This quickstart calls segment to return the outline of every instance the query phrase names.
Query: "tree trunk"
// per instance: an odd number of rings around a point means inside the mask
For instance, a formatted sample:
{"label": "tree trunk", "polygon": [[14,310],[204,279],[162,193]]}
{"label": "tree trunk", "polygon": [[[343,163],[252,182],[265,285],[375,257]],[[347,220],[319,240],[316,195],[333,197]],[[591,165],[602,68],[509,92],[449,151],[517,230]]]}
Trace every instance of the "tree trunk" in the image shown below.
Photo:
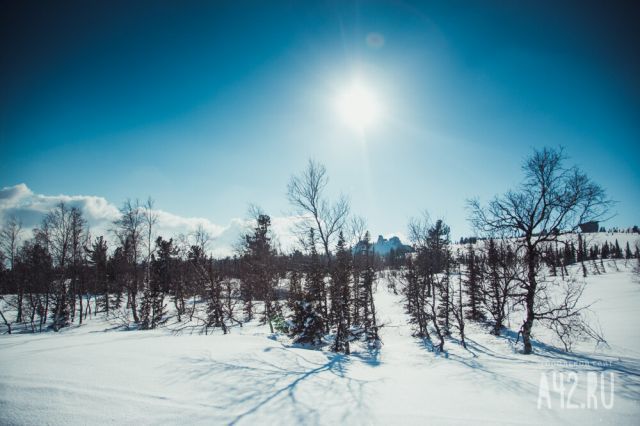
{"label": "tree trunk", "polygon": [[533,253],[533,249],[529,249],[528,270],[528,281],[527,292],[525,301],[526,309],[526,319],[522,327],[522,332],[524,347],[524,354],[532,354],[531,332],[535,316],[534,309],[535,295],[537,284],[535,266],[535,257]]}
{"label": "tree trunk", "polygon": [[131,310],[133,315],[133,318],[135,323],[139,323],[139,318],[137,310],[137,305],[136,300],[137,292],[133,290],[130,290],[129,301],[131,306]]}
{"label": "tree trunk", "polygon": [[19,323],[23,322],[23,311],[22,307],[23,303],[23,296],[22,291],[21,289],[18,293],[17,302],[17,308],[16,323]]}
{"label": "tree trunk", "polygon": [[88,315],[90,314],[93,315],[93,310],[91,309],[90,296],[87,296],[86,305],[84,316],[85,321],[86,320]]}
{"label": "tree trunk", "polygon": [[269,326],[270,329],[270,333],[273,334],[274,330],[272,321],[271,306],[271,301],[269,300],[265,300],[265,312]]}
{"label": "tree trunk", "polygon": [[79,316],[78,314],[79,321],[79,325],[82,325],[83,319],[83,296],[80,292],[78,295],[79,307]]}
{"label": "tree trunk", "polygon": [[40,319],[40,332],[42,331],[42,327],[46,322],[46,320],[48,315],[49,303],[50,295],[49,297],[49,293],[47,290],[45,301],[44,314]]}

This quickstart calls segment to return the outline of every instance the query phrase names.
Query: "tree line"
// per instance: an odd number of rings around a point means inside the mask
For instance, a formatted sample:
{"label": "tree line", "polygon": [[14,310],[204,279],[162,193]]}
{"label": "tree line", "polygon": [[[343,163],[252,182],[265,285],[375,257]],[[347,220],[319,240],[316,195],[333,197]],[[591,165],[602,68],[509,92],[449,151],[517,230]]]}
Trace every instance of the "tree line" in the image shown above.
{"label": "tree line", "polygon": [[[45,215],[40,225],[33,230],[33,237],[25,239],[21,223],[15,218],[8,218],[0,233],[0,319],[9,334],[15,330],[37,332],[48,330],[58,331],[75,323],[81,325],[89,316],[103,315],[128,327],[152,329],[165,325],[171,315],[183,328],[196,328],[206,333],[218,327],[223,332],[257,318],[273,331],[287,332],[297,343],[317,345],[326,342],[336,351],[349,352],[350,342],[361,339],[373,348],[380,345],[373,295],[376,273],[388,259],[398,262],[396,253],[383,258],[374,254],[362,218],[349,217],[349,204],[345,197],[331,205],[322,196],[327,182],[326,169],[318,163],[310,162],[302,176],[292,178],[289,193],[290,197],[300,197],[296,206],[305,212],[309,221],[298,229],[303,244],[291,254],[280,253],[272,242],[271,217],[258,209],[251,211],[254,227],[244,235],[237,254],[219,260],[209,254],[207,248],[211,238],[202,227],[190,235],[167,239],[156,235],[157,216],[151,198],[144,203],[127,200],[121,208],[119,216],[112,224],[110,243],[105,236],[92,237],[87,222],[80,209],[61,202]],[[296,187],[301,178],[304,187]]]}
{"label": "tree line", "polygon": [[[332,201],[325,195],[329,179],[324,165],[310,160],[302,172],[290,178],[286,197],[302,220],[296,223],[297,248],[289,254],[276,249],[269,215],[257,208],[251,210],[252,228],[245,233],[234,257],[215,258],[207,252],[211,237],[200,227],[193,234],[166,239],[155,234],[158,219],[152,200],[124,202],[108,236],[93,237],[80,209],[59,202],[26,239],[19,221],[10,217],[0,231],[0,318],[7,332],[57,330],[101,314],[130,328],[153,329],[165,325],[170,318],[178,330],[190,328],[206,333],[216,328],[225,333],[254,319],[268,325],[271,332],[287,333],[297,344],[329,346],[333,351],[349,353],[353,342],[361,342],[374,349],[381,346],[374,296],[382,269],[393,271],[392,289],[403,294],[407,313],[416,335],[431,343],[435,350],[443,351],[446,340],[455,332],[464,346],[466,321],[488,323],[493,334],[501,334],[512,309],[520,309],[526,314],[518,332],[527,354],[532,352],[531,334],[534,324],[543,324],[554,330],[568,349],[575,336],[599,336],[582,320],[579,299],[583,287],[569,279],[568,266],[575,263],[591,263],[604,272],[603,259],[639,258],[638,248],[606,243],[600,246],[561,236],[587,221],[603,218],[611,204],[603,190],[576,167],[565,167],[563,150],[545,148],[534,152],[523,164],[524,178],[520,186],[482,205],[478,200],[468,201],[469,216],[479,237],[465,239],[455,252],[445,220],[430,221],[427,216],[412,220],[408,227],[414,253],[392,252],[384,258],[374,253],[364,218],[351,214],[349,201],[343,195]],[[559,276],[564,284],[560,301],[550,295]]]}

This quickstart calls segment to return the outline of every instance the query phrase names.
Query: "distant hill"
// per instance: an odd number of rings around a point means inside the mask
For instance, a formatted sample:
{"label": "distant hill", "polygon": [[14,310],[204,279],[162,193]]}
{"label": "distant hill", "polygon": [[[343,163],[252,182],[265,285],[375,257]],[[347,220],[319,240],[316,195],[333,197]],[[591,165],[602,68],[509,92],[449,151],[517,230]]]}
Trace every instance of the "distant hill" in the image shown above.
{"label": "distant hill", "polygon": [[[640,233],[636,232],[634,228],[630,228],[624,232],[617,231],[597,232],[571,232],[559,234],[558,242],[572,242],[577,243],[578,236],[581,236],[587,247],[594,245],[602,246],[606,242],[613,245],[617,241],[620,247],[625,248],[628,243],[630,248],[634,252],[636,246],[640,248]],[[460,242],[452,244],[453,249],[465,249],[470,239],[472,244],[479,243],[482,247],[485,243],[485,240],[481,238],[462,238]]]}
{"label": "distant hill", "polygon": [[[400,239],[396,236],[386,239],[380,234],[376,242],[372,243],[372,247],[375,253],[381,256],[385,256],[392,250],[403,252],[409,252],[413,251],[412,247],[408,245],[402,243]],[[353,250],[356,251],[360,248],[362,243],[357,243]]]}

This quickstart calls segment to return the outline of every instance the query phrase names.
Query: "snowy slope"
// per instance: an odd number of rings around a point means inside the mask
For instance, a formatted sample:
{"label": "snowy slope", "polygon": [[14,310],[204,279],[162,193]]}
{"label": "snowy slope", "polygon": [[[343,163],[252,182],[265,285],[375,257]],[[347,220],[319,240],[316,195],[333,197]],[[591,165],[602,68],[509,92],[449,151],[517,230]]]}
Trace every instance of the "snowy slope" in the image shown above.
{"label": "snowy slope", "polygon": [[[605,241],[609,244],[615,244],[616,240],[623,251],[628,243],[630,248],[634,252],[636,246],[640,248],[640,234],[624,232],[596,232],[594,233],[584,233],[580,234],[587,246],[587,248],[593,245],[597,245],[601,247]],[[579,233],[567,233],[559,235],[559,242],[568,241],[577,244]],[[469,244],[461,244],[454,242],[451,245],[454,254],[457,250],[463,251]],[[479,239],[474,247],[484,247],[485,241]]]}
{"label": "snowy slope", "polygon": [[[640,304],[640,285],[633,281],[629,266],[619,261],[617,271],[611,264],[606,275],[589,276],[586,298],[597,302],[594,306],[612,348],[596,350],[589,344],[580,345],[578,353],[570,355],[543,344],[536,345],[536,355],[520,355],[509,338],[489,336],[479,325],[469,325],[469,351],[448,340],[446,354],[435,355],[424,343],[412,337],[400,296],[388,289],[386,279],[379,280],[376,298],[384,345],[378,354],[361,351],[350,356],[292,347],[285,337],[270,338],[267,327],[251,324],[233,330],[231,335],[174,335],[167,329],[152,331],[104,331],[111,326],[100,319],[56,334],[0,336],[0,424],[428,424],[637,424],[640,406],[640,333],[635,325]],[[574,403],[586,402],[586,371],[603,371],[602,363],[607,362],[603,370],[614,374],[614,404],[612,409],[561,409],[558,394],[552,391],[552,409],[537,406],[540,377],[553,372],[577,372],[578,384],[572,397]]]}

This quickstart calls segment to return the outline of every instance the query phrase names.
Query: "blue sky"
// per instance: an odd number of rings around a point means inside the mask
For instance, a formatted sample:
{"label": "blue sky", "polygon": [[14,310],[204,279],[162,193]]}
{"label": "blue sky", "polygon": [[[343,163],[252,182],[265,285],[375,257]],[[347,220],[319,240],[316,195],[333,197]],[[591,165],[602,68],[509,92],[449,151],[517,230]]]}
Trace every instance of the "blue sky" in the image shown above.
{"label": "blue sky", "polygon": [[[25,183],[38,194],[98,195],[118,205],[127,197],[154,197],[159,208],[181,216],[204,217],[221,224],[245,215],[248,203],[258,204],[275,217],[290,213],[285,194],[287,180],[311,157],[325,163],[331,178],[330,192],[350,195],[354,212],[366,217],[373,234],[405,232],[407,220],[425,210],[450,222],[454,236],[470,235],[464,208],[466,198],[477,196],[484,200],[515,185],[520,177],[520,161],[535,147],[564,145],[571,158],[618,201],[610,227],[640,224],[640,69],[634,25],[640,15],[634,2],[566,2],[560,7],[551,2],[149,2],[8,2],[0,3],[0,140],[2,156],[0,187]],[[375,94],[385,113],[363,134],[353,131],[336,113],[335,100],[354,77],[362,80]],[[372,46],[366,39],[372,33],[385,41]]]}

